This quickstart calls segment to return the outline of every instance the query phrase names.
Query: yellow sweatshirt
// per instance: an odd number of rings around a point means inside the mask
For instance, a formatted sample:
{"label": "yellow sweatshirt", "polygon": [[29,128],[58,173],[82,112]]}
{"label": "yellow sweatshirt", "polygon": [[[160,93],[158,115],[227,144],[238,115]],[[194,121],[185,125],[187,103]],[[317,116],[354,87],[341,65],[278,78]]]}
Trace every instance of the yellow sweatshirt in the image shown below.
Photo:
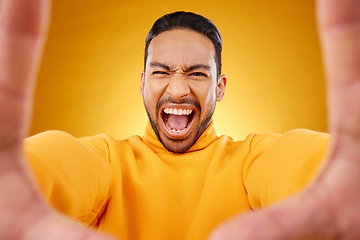
{"label": "yellow sweatshirt", "polygon": [[25,145],[30,164],[46,197],[53,206],[78,221],[126,240],[199,240],[206,239],[211,230],[230,217],[248,210],[265,206],[286,197],[303,188],[314,176],[325,154],[329,139],[329,135],[305,130],[294,130],[281,135],[267,133],[263,134],[250,134],[244,141],[235,141],[227,136],[217,137],[212,122],[193,147],[185,154],[175,154],[166,150],[157,139],[149,123],[143,137],[134,136],[124,140],[116,140],[107,135],[99,135],[79,139],[60,131],[49,131],[27,139]]}

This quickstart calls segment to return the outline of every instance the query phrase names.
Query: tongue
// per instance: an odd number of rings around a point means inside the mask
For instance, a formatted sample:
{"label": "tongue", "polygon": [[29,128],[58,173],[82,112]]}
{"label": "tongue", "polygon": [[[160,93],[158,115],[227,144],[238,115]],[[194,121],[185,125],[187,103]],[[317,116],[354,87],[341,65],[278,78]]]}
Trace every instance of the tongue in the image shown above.
{"label": "tongue", "polygon": [[188,121],[188,116],[186,115],[176,115],[170,114],[168,117],[168,121],[167,119],[170,128],[176,130],[182,130],[186,128]]}

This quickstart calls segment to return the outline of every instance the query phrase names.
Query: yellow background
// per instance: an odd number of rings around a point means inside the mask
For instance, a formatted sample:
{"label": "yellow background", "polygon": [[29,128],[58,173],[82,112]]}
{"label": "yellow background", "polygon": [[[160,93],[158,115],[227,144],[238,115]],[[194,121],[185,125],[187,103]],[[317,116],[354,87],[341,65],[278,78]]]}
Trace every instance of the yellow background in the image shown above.
{"label": "yellow background", "polygon": [[166,13],[178,10],[193,11],[209,18],[217,25],[223,35],[223,73],[228,76],[228,84],[224,100],[218,104],[214,118],[218,134],[227,134],[238,140],[254,131],[261,132],[268,131],[280,133],[293,128],[308,128],[320,131],[326,131],[326,120],[324,80],[321,64],[320,49],[316,33],[314,0],[241,0],[231,1],[205,0],[199,1],[189,0],[175,1],[163,0],[145,1],[133,0],[129,1],[111,0],[54,0],[51,26],[37,85],[31,135],[49,129],[63,130],[78,137],[106,132],[117,138],[124,138],[136,134],[142,135],[147,121],[139,89],[140,73],[143,68],[144,40],[154,21]]}

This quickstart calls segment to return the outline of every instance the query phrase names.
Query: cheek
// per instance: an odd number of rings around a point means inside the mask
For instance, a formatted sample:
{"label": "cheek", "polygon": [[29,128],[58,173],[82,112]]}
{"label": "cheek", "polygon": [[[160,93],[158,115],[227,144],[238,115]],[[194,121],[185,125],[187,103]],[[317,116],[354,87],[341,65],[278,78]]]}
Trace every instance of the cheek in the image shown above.
{"label": "cheek", "polygon": [[214,88],[209,88],[208,91],[207,95],[205,96],[207,96],[206,100],[209,105],[209,103],[213,104],[214,102],[215,100],[216,102],[216,93]]}
{"label": "cheek", "polygon": [[208,85],[210,86],[202,86],[202,88],[198,88],[197,94],[195,93],[202,108],[202,115],[204,115],[207,111],[212,110],[213,107],[215,102],[216,102],[216,96],[215,87],[212,85]]}
{"label": "cheek", "polygon": [[144,98],[148,105],[149,106],[154,107],[160,99],[163,93],[165,88],[166,88],[166,84],[158,81],[154,81],[149,80],[145,86],[144,91]]}
{"label": "cheek", "polygon": [[214,107],[216,103],[216,98],[215,93],[211,92],[213,93],[207,95],[206,102],[204,108],[207,109],[203,112],[204,115],[206,110],[206,112],[213,111]]}

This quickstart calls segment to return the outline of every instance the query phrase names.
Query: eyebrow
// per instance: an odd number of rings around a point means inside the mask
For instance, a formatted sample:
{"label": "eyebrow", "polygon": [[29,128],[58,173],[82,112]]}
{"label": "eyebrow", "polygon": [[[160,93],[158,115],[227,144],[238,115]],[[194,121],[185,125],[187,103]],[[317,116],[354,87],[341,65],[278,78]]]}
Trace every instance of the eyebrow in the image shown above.
{"label": "eyebrow", "polygon": [[203,68],[204,69],[209,70],[210,68],[210,66],[202,64],[198,64],[191,66],[185,69],[185,72],[188,72],[194,70]]}
{"label": "eyebrow", "polygon": [[[185,68],[185,72],[194,71],[192,70],[200,69],[202,68],[207,70],[211,68],[210,66],[203,64],[198,64]],[[152,67],[160,67],[169,71],[170,71],[171,67],[167,65],[159,62],[151,62],[150,65]]]}
{"label": "eyebrow", "polygon": [[160,67],[169,71],[170,71],[170,67],[168,65],[160,63],[161,62],[151,62],[150,65],[152,67]]}

